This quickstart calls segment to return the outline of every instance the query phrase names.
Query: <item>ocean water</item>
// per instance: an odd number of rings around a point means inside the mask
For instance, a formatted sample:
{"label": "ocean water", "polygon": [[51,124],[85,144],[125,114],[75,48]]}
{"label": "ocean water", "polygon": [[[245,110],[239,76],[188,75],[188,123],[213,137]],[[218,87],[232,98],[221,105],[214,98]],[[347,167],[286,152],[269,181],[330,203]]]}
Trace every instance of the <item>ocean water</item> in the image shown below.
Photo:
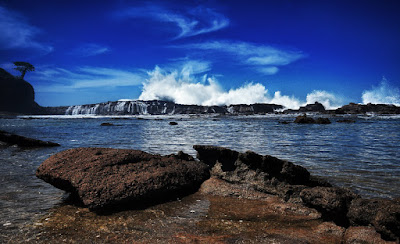
{"label": "ocean water", "polygon": [[[48,116],[22,117],[10,119],[0,118],[0,129],[25,136],[60,143],[61,147],[33,149],[21,149],[17,147],[0,148],[0,240],[9,233],[16,231],[33,222],[37,218],[44,216],[49,209],[61,203],[66,196],[64,192],[36,178],[35,171],[44,160],[54,153],[71,148],[84,147],[104,147],[137,149],[164,155],[182,151],[196,156],[192,146],[196,144],[205,144],[222,146],[243,152],[249,150],[262,154],[268,154],[304,166],[313,174],[324,177],[334,185],[349,187],[365,197],[373,197],[396,198],[400,197],[400,116],[368,116],[350,117],[357,122],[350,124],[335,122],[343,117],[330,117],[332,124],[326,125],[313,125],[281,124],[280,121],[293,121],[296,115],[266,115],[262,116],[124,116],[117,117],[95,116]],[[114,126],[99,126],[104,122],[114,123]],[[178,125],[169,125],[169,121],[177,121]]]}

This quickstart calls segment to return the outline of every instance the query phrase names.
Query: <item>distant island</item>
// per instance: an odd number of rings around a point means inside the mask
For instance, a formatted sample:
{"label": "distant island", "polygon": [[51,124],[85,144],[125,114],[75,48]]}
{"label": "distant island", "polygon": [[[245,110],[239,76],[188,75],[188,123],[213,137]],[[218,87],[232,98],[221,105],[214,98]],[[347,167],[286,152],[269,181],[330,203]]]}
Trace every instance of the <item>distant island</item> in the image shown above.
{"label": "distant island", "polygon": [[311,112],[327,114],[363,114],[367,113],[384,114],[400,114],[400,107],[394,105],[382,104],[359,104],[351,103],[334,110],[326,110],[324,106],[318,102],[301,107],[298,110],[288,109],[281,105],[260,103],[252,104],[238,104],[218,106],[208,106],[179,104],[169,101],[154,100],[150,101],[133,100],[131,101],[111,101],[102,103],[70,106],[46,107],[42,107],[35,102],[35,94],[33,86],[21,78],[15,77],[0,67],[0,111],[3,113],[41,115],[85,115],[89,114],[96,115],[163,115],[186,114],[207,114],[240,115],[266,114],[277,113],[302,113]]}

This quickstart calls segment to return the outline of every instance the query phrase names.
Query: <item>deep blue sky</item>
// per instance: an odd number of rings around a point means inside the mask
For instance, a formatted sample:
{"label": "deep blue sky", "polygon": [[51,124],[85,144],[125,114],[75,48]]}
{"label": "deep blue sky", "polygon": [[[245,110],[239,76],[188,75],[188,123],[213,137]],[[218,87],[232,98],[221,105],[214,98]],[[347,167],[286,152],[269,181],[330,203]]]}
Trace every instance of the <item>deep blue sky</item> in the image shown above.
{"label": "deep blue sky", "polygon": [[[36,67],[36,72],[28,73],[25,78],[35,86],[37,103],[47,106],[93,103],[123,99],[137,99],[142,91],[142,83],[155,78],[156,65],[164,76],[176,70],[175,79],[184,82],[198,83],[204,86],[198,90],[206,94],[209,81],[203,80],[204,75],[217,81],[222,92],[241,87],[247,84],[260,84],[269,90],[267,96],[272,100],[276,91],[285,96],[304,102],[307,95],[318,89],[340,99],[340,103],[362,102],[362,94],[367,90],[378,89],[383,75],[387,78],[389,90],[396,91],[393,96],[397,96],[400,79],[400,2],[396,0],[356,1],[250,1],[63,1],[0,0],[0,67],[12,71],[12,61],[28,61]],[[149,94],[163,93],[154,86],[148,86]],[[162,82],[169,84],[168,89],[173,89],[175,83]],[[164,96],[188,96],[180,94],[171,95],[173,91]]]}

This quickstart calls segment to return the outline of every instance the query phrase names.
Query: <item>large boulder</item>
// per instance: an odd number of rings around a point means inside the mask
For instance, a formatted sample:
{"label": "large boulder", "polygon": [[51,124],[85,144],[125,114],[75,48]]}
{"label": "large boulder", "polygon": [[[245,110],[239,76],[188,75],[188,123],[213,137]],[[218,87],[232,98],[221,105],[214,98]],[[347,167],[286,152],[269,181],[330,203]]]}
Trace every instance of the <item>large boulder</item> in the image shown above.
{"label": "large boulder", "polygon": [[39,140],[22,136],[0,130],[0,142],[2,142],[6,144],[7,145],[16,145],[20,147],[26,148],[43,147],[48,147],[61,146],[57,143],[46,141]]}
{"label": "large boulder", "polygon": [[108,209],[115,206],[134,207],[145,204],[151,204],[194,191],[200,186],[203,181],[209,178],[208,166],[202,163],[194,161],[189,155],[182,153],[167,156],[153,155],[142,151],[125,149],[95,148],[78,148],[68,150],[55,154],[43,162],[36,171],[36,176],[58,188],[69,192],[78,197],[86,207],[92,210]]}
{"label": "large boulder", "polygon": [[0,67],[0,111],[3,111],[15,113],[34,113],[38,111],[41,107],[34,101],[35,97],[34,89],[31,84],[24,80],[15,77]]}
{"label": "large boulder", "polygon": [[399,240],[400,234],[400,199],[393,200],[385,199],[355,199],[351,204],[347,215],[350,221],[350,224],[357,226],[367,226],[369,225],[374,226],[378,233],[380,233],[384,239],[391,240]]}
{"label": "large boulder", "polygon": [[350,204],[353,199],[359,198],[359,196],[348,189],[344,188],[334,187],[314,187],[312,188],[308,188],[301,191],[300,196],[303,201],[307,206],[312,207],[316,209],[322,213],[322,217],[327,220],[332,220],[337,224],[343,226],[348,226],[349,222],[347,218],[347,215]]}
{"label": "large boulder", "polygon": [[268,193],[280,196],[287,200],[292,199],[294,202],[299,196],[300,191],[308,187],[317,186],[331,186],[325,181],[312,176],[305,168],[287,161],[283,160],[267,155],[263,156],[250,151],[242,153],[222,147],[201,145],[194,145],[193,147],[197,152],[197,158],[211,167],[211,175],[229,182],[247,185],[257,190]]}

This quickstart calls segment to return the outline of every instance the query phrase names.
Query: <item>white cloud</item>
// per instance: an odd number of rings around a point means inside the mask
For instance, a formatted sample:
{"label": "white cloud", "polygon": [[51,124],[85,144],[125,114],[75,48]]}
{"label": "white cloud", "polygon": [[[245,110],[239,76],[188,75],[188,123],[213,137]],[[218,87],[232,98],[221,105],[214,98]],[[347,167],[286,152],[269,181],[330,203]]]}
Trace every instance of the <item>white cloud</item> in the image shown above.
{"label": "white cloud", "polygon": [[228,55],[242,64],[251,67],[260,73],[267,75],[271,75],[277,73],[279,70],[278,66],[284,66],[292,63],[306,56],[305,54],[299,51],[281,49],[270,46],[245,42],[225,41],[213,41],[200,43],[196,43],[177,46],[171,46],[175,48],[183,48],[191,50],[198,50],[207,51],[215,53],[219,53]]}
{"label": "white cloud", "polygon": [[257,67],[257,71],[266,75],[271,75],[276,74],[279,70],[279,68],[274,66],[270,67]]}
{"label": "white cloud", "polygon": [[131,8],[118,12],[116,15],[121,18],[149,18],[160,22],[173,23],[179,30],[179,34],[176,35],[176,39],[198,35],[216,31],[226,27],[229,25],[229,19],[223,15],[214,11],[213,9],[201,7],[201,6],[188,11],[174,11],[163,8],[159,6],[154,6],[146,5],[148,6]]}
{"label": "white cloud", "polygon": [[199,60],[190,59],[186,57],[187,58],[180,58],[172,60],[171,59],[172,63],[166,65],[163,69],[163,70],[171,72],[178,71],[179,71],[180,75],[184,77],[189,80],[194,75],[202,74],[211,70],[211,64],[209,61]]}
{"label": "white cloud", "polygon": [[95,56],[106,53],[111,51],[109,47],[93,43],[86,43],[76,48],[71,51],[71,54],[76,56],[85,57]]}
{"label": "white cloud", "polygon": [[374,87],[370,90],[367,90],[362,93],[362,103],[365,104],[371,103],[374,104],[393,104],[397,106],[400,106],[400,92],[399,88],[395,87],[394,87],[390,84],[389,83],[385,77],[383,77],[378,87]]}
{"label": "white cloud", "polygon": [[42,43],[36,40],[36,38],[41,31],[36,27],[29,24],[25,17],[17,13],[0,6],[0,28],[1,32],[0,37],[0,50],[17,49],[21,48],[28,49],[34,49],[45,53],[49,53],[53,50],[52,46]]}
{"label": "white cloud", "polygon": [[99,67],[92,67],[88,66],[71,70],[55,67],[37,67],[36,71],[32,73],[33,77],[32,80],[36,80],[40,81],[39,84],[34,87],[37,92],[73,92],[79,89],[90,88],[105,88],[127,86],[139,86],[146,77],[144,73],[140,72],[131,72],[123,70]]}

